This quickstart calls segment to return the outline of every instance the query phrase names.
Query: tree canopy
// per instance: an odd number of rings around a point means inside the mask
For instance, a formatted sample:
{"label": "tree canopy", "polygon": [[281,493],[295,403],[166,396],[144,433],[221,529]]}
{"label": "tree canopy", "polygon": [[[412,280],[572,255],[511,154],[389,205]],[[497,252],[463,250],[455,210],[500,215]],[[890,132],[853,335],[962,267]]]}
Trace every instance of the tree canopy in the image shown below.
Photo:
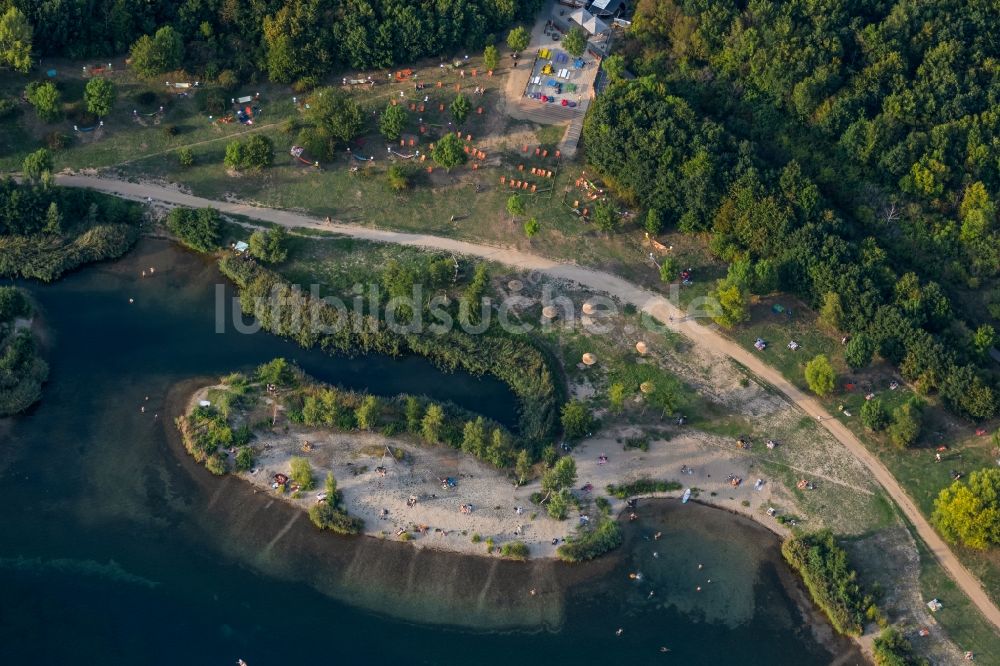
{"label": "tree canopy", "polygon": [[181,35],[170,25],[165,25],[157,30],[153,36],[143,35],[131,47],[130,56],[132,67],[142,76],[151,76],[181,68],[184,51],[184,47]]}
{"label": "tree canopy", "polygon": [[[143,76],[182,67],[210,78],[227,69],[243,80],[262,73],[278,83],[320,79],[334,71],[349,68],[371,71],[463,49],[478,51],[518,20],[532,20],[541,0],[436,0],[432,4],[419,0],[265,0],[246,2],[219,0],[13,0],[34,30],[33,51],[42,55],[79,59],[123,53],[133,46],[133,64],[138,63]],[[178,35],[181,46],[179,61],[173,59],[177,52],[158,43],[154,29],[168,26]],[[166,51],[172,54],[166,59],[159,57]]]}
{"label": "tree canopy", "polygon": [[967,481],[957,480],[950,486],[942,490],[935,502],[933,517],[934,522],[945,538],[953,542],[959,542],[971,548],[982,550],[1000,545],[1000,468],[995,467],[973,471],[969,476]]}
{"label": "tree canopy", "polygon": [[609,86],[592,104],[583,129],[589,165],[628,206],[642,208],[652,234],[669,228],[706,235],[711,253],[727,263],[750,262],[752,280],[719,284],[715,319],[726,326],[742,321],[745,294],[790,291],[819,311],[824,325],[853,337],[846,357],[852,368],[863,368],[876,355],[897,366],[904,377],[926,392],[938,391],[952,411],[978,420],[997,414],[999,376],[984,354],[1000,321],[1000,236],[993,193],[1000,187],[1000,167],[987,156],[1000,128],[991,90],[1000,89],[1000,73],[992,67],[1000,48],[979,35],[990,20],[984,8],[951,1],[922,11],[915,0],[895,0],[878,11],[864,3],[842,3],[835,12],[814,3],[763,0],[746,5],[641,0],[619,61],[607,66],[637,73],[635,81],[609,75]]}
{"label": "tree canopy", "polygon": [[379,119],[379,131],[387,140],[394,141],[399,139],[406,125],[408,115],[405,109],[401,105],[389,104],[382,113]]}
{"label": "tree canopy", "polygon": [[62,115],[62,101],[61,94],[53,82],[31,82],[26,89],[26,97],[28,101],[35,109],[39,119],[47,123],[56,122]]}
{"label": "tree canopy", "polygon": [[526,28],[522,26],[517,26],[510,31],[507,38],[507,46],[517,54],[527,48],[530,42],[530,34]]}
{"label": "tree canopy", "polygon": [[286,246],[287,240],[287,233],[283,227],[275,227],[265,231],[259,230],[252,233],[248,242],[250,255],[266,263],[281,263],[287,258],[288,250]]}
{"label": "tree canopy", "polygon": [[827,357],[821,354],[816,356],[806,364],[805,371],[805,377],[807,384],[812,391],[820,396],[825,396],[832,392],[834,388],[836,378],[835,373]]}
{"label": "tree canopy", "polygon": [[167,225],[170,231],[179,237],[183,243],[197,250],[204,252],[212,252],[218,249],[221,233],[221,219],[217,210],[210,208],[197,209],[175,208],[169,212],[167,219]]}
{"label": "tree canopy", "polygon": [[436,142],[431,156],[438,165],[448,170],[463,164],[467,161],[468,157],[464,150],[464,143],[454,134],[449,133]]}
{"label": "tree canopy", "polygon": [[11,6],[0,16],[0,65],[7,67],[21,73],[26,73],[30,70],[32,63],[32,50],[33,30],[26,17],[17,7]]}
{"label": "tree canopy", "polygon": [[565,35],[562,42],[563,48],[571,55],[575,57],[581,56],[586,49],[587,43],[587,35],[579,25],[574,25]]}
{"label": "tree canopy", "polygon": [[110,114],[114,105],[116,95],[116,91],[114,83],[107,79],[98,77],[88,81],[85,87],[84,96],[87,108],[89,112],[100,117],[106,116]]}

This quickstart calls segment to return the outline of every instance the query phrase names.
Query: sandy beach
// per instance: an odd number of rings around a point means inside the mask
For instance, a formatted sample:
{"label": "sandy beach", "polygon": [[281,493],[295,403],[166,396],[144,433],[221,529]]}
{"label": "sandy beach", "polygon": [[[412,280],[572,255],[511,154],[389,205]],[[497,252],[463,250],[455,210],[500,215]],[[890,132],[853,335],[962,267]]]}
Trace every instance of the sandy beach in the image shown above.
{"label": "sandy beach", "polygon": [[[573,510],[564,522],[550,518],[542,507],[530,503],[531,494],[540,491],[540,479],[516,488],[508,475],[472,457],[442,445],[431,446],[407,436],[391,437],[360,431],[344,432],[283,424],[269,432],[258,432],[253,444],[257,455],[254,469],[237,475],[257,488],[256,492],[279,493],[273,487],[276,474],[290,474],[290,460],[295,456],[308,459],[314,471],[314,488],[297,493],[282,493],[279,498],[307,511],[320,495],[327,472],[333,472],[349,513],[365,521],[365,535],[377,538],[410,540],[414,546],[475,555],[488,555],[486,540],[491,539],[497,550],[504,543],[517,540],[527,544],[532,558],[555,558],[556,548],[581,522],[581,511]],[[647,451],[628,449],[616,441],[636,434],[630,427],[601,433],[578,444],[571,453],[577,463],[578,477],[575,493],[584,501],[605,493],[606,486],[642,479],[675,480],[694,490],[694,500],[743,514],[784,535],[787,529],[764,512],[775,501],[786,503],[793,501],[781,485],[754,475],[750,458],[735,450],[731,442],[702,432],[681,430],[668,441],[652,440]],[[610,498],[615,515],[626,509],[624,501]],[[191,405],[204,398],[210,386],[192,395]],[[743,480],[736,488],[729,481],[731,474]],[[655,496],[680,497],[684,490]],[[758,491],[753,488],[757,477],[764,481]],[[401,460],[393,456],[390,450],[404,452]],[[472,505],[471,513],[462,512],[463,505]],[[450,478],[454,486],[441,482]]]}

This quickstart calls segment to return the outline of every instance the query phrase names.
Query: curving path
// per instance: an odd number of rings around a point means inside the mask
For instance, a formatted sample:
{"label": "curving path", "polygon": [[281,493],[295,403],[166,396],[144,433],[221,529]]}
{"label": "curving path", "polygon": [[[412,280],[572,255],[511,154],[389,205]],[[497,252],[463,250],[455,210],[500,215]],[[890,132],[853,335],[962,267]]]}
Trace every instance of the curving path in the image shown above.
{"label": "curving path", "polygon": [[572,281],[599,293],[606,293],[624,302],[633,304],[662,324],[682,333],[694,343],[731,358],[771,385],[823,426],[859,460],[864,464],[915,527],[920,537],[952,578],[987,619],[1000,630],[1000,609],[991,601],[979,582],[961,563],[888,470],[855,436],[846,426],[828,414],[820,403],[784,378],[781,373],[712,328],[685,317],[685,313],[662,296],[608,273],[571,264],[563,263],[514,249],[495,247],[429,235],[397,232],[344,224],[328,224],[305,215],[276,209],[212,200],[189,195],[167,187],[79,175],[60,175],[56,177],[57,185],[90,188],[134,200],[145,201],[150,198],[163,203],[193,207],[213,207],[224,213],[237,214],[291,228],[321,229],[364,240],[421,247],[480,257],[522,269],[540,271],[552,277]]}

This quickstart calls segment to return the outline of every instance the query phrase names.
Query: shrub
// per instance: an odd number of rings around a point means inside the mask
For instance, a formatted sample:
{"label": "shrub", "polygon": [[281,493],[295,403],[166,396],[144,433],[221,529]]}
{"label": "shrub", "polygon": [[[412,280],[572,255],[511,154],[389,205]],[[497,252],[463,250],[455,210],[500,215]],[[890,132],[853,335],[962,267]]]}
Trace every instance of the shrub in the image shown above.
{"label": "shrub", "polygon": [[178,160],[180,165],[185,168],[189,168],[193,166],[195,162],[195,156],[193,150],[189,147],[184,147],[178,150]]}
{"label": "shrub", "polygon": [[914,400],[910,400],[893,410],[892,422],[888,428],[889,439],[897,448],[905,448],[913,444],[919,436],[922,424],[922,413],[921,404]]}
{"label": "shrub", "polygon": [[505,558],[523,561],[523,560],[527,559],[530,553],[529,547],[523,541],[512,541],[502,545],[500,551],[500,555]]}
{"label": "shrub", "polygon": [[252,448],[248,446],[242,446],[238,448],[235,459],[235,469],[238,471],[248,471],[254,466],[254,454]]}
{"label": "shrub", "polygon": [[468,97],[463,94],[459,93],[455,98],[450,106],[450,111],[455,121],[456,125],[462,124],[466,119],[471,108],[471,104],[469,101]]}
{"label": "shrub", "polygon": [[873,640],[873,653],[876,666],[930,666],[928,661],[915,655],[911,644],[897,629],[891,627],[885,629]]}
{"label": "shrub", "polygon": [[862,407],[860,413],[860,419],[862,424],[871,431],[877,432],[885,429],[889,424],[890,419],[889,414],[880,398],[876,397],[866,401]]}
{"label": "shrub", "polygon": [[865,610],[872,602],[864,595],[857,581],[857,574],[848,564],[846,552],[837,545],[832,534],[828,529],[812,534],[789,537],[782,545],[782,554],[792,567],[798,571],[813,599],[826,614],[837,631],[843,634],[859,636],[863,629]]}
{"label": "shrub", "polygon": [[225,69],[220,72],[216,79],[217,84],[224,90],[229,91],[235,90],[235,89],[239,84],[238,76],[230,69]]}
{"label": "shrub", "polygon": [[290,479],[294,482],[299,485],[301,489],[308,490],[312,488],[314,484],[313,470],[308,460],[302,457],[292,457],[290,460]]}
{"label": "shrub", "polygon": [[31,305],[24,293],[20,289],[10,286],[0,286],[0,324],[8,323],[16,318],[25,317],[31,314]]}
{"label": "shrub", "polygon": [[48,376],[48,365],[37,355],[34,335],[28,330],[12,331],[8,323],[17,317],[27,316],[30,312],[30,303],[20,290],[10,287],[0,287],[0,417],[6,417],[20,412],[27,408],[41,397],[41,389]]}
{"label": "shrub", "polygon": [[44,174],[48,173],[50,174],[53,168],[53,162],[51,152],[44,147],[26,156],[22,163],[22,172],[25,179],[32,182],[37,182],[41,180]]}
{"label": "shrub", "polygon": [[275,227],[265,231],[259,230],[252,233],[249,240],[249,253],[254,257],[266,263],[280,263],[286,260],[288,255],[287,245],[287,233],[283,227]]}
{"label": "shrub", "polygon": [[875,345],[870,336],[864,333],[859,333],[850,339],[845,348],[844,357],[847,364],[854,370],[859,370],[869,365],[875,352]]}
{"label": "shrub", "polygon": [[309,508],[309,516],[314,525],[320,529],[332,531],[339,534],[350,535],[358,534],[365,528],[362,520],[351,516],[327,502],[318,502]]}
{"label": "shrub", "polygon": [[210,208],[199,209],[173,208],[167,216],[167,228],[180,239],[185,245],[202,252],[212,252],[218,249],[221,232],[221,219],[217,210]]}
{"label": "shrub", "polygon": [[[227,111],[228,107],[228,101],[223,91],[216,87],[209,86],[200,88],[195,95],[195,100],[200,110],[204,113],[211,115],[221,115]],[[148,102],[142,102],[140,98],[147,93],[142,93],[137,100],[142,106],[147,106],[155,100],[155,94],[149,93],[154,98]]]}
{"label": "shrub", "polygon": [[221,476],[227,472],[225,458],[220,454],[217,453],[210,456],[205,460],[204,464],[207,470],[214,475]]}
{"label": "shrub", "polygon": [[271,384],[278,387],[287,387],[292,386],[295,382],[295,376],[292,365],[285,358],[276,358],[267,363],[260,365],[256,370],[255,375],[258,381],[265,384]]}
{"label": "shrub", "polygon": [[59,131],[53,131],[45,135],[45,144],[50,150],[57,151],[62,150],[69,145],[70,139],[67,135]]}
{"label": "shrub", "polygon": [[35,109],[38,116],[43,122],[50,123],[54,122],[62,116],[62,102],[60,92],[52,82],[31,82],[25,90],[27,100]]}
{"label": "shrub", "polygon": [[0,120],[9,120],[17,116],[20,110],[14,100],[7,98],[0,98]]}
{"label": "shrub", "polygon": [[254,134],[245,141],[235,140],[227,144],[224,162],[225,166],[236,171],[258,171],[273,164],[274,156],[273,144],[268,137],[258,134]]}
{"label": "shrub", "polygon": [[632,482],[617,485],[613,484],[609,484],[606,489],[609,494],[620,499],[624,499],[635,496],[656,493],[677,491],[683,487],[681,483],[674,481],[655,480],[647,478],[642,478]]}
{"label": "shrub", "polygon": [[410,182],[409,175],[406,169],[402,166],[393,164],[388,167],[386,175],[389,186],[393,191],[403,191],[409,188]]}
{"label": "shrub", "polygon": [[602,516],[593,527],[581,526],[574,535],[568,538],[566,542],[558,547],[557,555],[561,560],[572,563],[591,560],[620,546],[623,540],[620,527],[616,521],[608,516]]}
{"label": "shrub", "polygon": [[621,225],[621,216],[611,201],[606,199],[595,203],[593,215],[593,222],[598,229],[606,234],[617,232]]}
{"label": "shrub", "polygon": [[569,439],[578,439],[583,437],[588,434],[593,426],[593,420],[589,410],[584,403],[578,400],[572,400],[563,406],[561,414],[561,421],[565,436]]}

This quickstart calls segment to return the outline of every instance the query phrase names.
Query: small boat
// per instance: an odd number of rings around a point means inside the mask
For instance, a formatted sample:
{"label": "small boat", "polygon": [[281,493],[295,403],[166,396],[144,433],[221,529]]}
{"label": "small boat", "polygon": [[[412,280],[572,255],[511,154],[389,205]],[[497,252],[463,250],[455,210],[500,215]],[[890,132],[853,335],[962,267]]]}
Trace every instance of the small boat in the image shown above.
{"label": "small boat", "polygon": [[686,504],[689,500],[691,496],[691,488],[687,488],[683,494],[682,499],[682,503]]}

